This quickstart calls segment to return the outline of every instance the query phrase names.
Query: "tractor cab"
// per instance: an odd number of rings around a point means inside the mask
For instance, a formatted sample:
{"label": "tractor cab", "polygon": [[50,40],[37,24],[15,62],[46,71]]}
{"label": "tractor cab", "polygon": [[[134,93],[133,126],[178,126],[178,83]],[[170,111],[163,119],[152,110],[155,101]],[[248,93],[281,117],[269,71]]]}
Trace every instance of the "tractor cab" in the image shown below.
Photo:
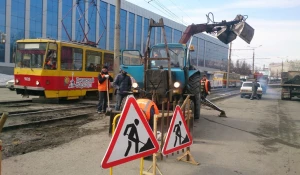
{"label": "tractor cab", "polygon": [[[181,68],[181,69],[186,66],[186,47],[181,44],[169,44],[168,49],[170,56],[170,60],[171,68]],[[150,57],[153,58],[165,58],[167,57],[167,53],[165,48],[165,44],[158,44],[154,46],[153,46],[150,53]],[[150,65],[152,69],[153,68],[161,67],[164,68],[168,68],[168,61],[166,60],[152,60]]]}

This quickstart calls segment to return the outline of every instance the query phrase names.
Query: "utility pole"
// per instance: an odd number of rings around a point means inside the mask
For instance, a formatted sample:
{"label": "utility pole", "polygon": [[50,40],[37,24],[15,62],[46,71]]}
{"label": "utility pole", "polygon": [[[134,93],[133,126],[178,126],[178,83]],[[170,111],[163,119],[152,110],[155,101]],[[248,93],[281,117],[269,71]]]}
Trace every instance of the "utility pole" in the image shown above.
{"label": "utility pole", "polygon": [[229,78],[230,68],[231,58],[232,46],[232,42],[230,42],[229,56],[228,61],[227,72],[227,76],[226,87],[228,90],[229,84]]}
{"label": "utility pole", "polygon": [[283,72],[283,58],[282,61],[282,71],[280,72]]}
{"label": "utility pole", "polygon": [[[252,72],[254,75],[255,69],[254,65],[255,55],[255,49],[260,47],[263,45],[258,45],[260,46],[254,47],[247,46],[252,49],[232,49],[235,50],[252,50],[253,51],[253,55],[252,60],[253,60],[252,65]],[[262,59],[270,59],[268,58],[259,58]]]}
{"label": "utility pole", "polygon": [[253,49],[253,61],[252,65],[253,69],[253,75],[255,72],[254,63],[255,53],[255,49]]}
{"label": "utility pole", "polygon": [[115,23],[114,40],[114,73],[114,79],[118,75],[120,66],[120,33],[120,12],[121,0],[116,0],[115,19]]}

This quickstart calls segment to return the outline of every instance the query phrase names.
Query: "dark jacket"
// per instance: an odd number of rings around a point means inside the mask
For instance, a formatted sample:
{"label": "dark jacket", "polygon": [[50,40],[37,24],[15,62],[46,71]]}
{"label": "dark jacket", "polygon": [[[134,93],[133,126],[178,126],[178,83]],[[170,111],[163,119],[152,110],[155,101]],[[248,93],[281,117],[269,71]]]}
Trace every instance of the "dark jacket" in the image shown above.
{"label": "dark jacket", "polygon": [[114,88],[118,91],[115,92],[118,94],[124,94],[124,91],[130,91],[132,86],[131,77],[126,74],[118,74],[118,75],[113,84]]}
{"label": "dark jacket", "polygon": [[259,85],[255,80],[252,85],[253,92],[254,90],[256,92],[259,86]]}
{"label": "dark jacket", "polygon": [[[107,78],[101,76],[101,75],[105,75],[109,73],[100,73],[98,76],[98,80],[101,85]],[[113,80],[113,79],[110,75],[109,78],[108,78],[111,83]]]}

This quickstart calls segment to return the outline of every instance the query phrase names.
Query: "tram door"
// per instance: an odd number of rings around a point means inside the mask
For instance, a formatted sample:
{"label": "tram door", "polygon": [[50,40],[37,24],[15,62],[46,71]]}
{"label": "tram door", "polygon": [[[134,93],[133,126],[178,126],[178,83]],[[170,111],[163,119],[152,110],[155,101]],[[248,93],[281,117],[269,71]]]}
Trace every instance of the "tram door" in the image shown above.
{"label": "tram door", "polygon": [[103,59],[103,52],[93,49],[95,50],[86,50],[85,53],[85,57],[84,61],[85,65],[84,77],[86,78],[85,83],[83,86],[86,91],[83,91],[83,95],[96,96],[98,95],[98,76],[102,69]]}
{"label": "tram door", "polygon": [[44,67],[43,75],[42,75],[45,80],[43,81],[45,84],[45,92],[46,98],[57,98],[59,97],[59,93],[58,91],[59,87],[59,83],[57,80],[59,76],[58,65],[58,56],[57,58],[58,52],[58,47],[57,43],[53,42],[49,42],[45,56]]}
{"label": "tram door", "polygon": [[61,46],[60,69],[60,78],[62,78],[59,95],[61,97],[67,97],[67,99],[76,99],[82,96],[83,83],[82,79],[83,67],[83,49],[69,46]]}
{"label": "tram door", "polygon": [[[104,53],[103,66],[107,66],[108,67],[108,71],[111,76],[115,79],[116,78],[114,74],[113,75],[114,67],[114,55],[115,54],[106,52]],[[113,89],[112,82],[110,88],[109,93],[111,94],[113,93]]]}

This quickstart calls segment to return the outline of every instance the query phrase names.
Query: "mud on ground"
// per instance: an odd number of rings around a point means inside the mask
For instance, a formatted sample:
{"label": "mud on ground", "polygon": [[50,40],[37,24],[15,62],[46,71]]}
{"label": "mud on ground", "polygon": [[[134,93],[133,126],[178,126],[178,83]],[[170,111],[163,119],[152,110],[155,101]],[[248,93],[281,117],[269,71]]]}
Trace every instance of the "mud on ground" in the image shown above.
{"label": "mud on ground", "polygon": [[[83,119],[79,119],[65,120],[54,123],[49,125],[37,126],[36,127],[20,129],[2,133],[0,134],[0,138],[3,143],[2,153],[3,159],[14,156],[42,149],[49,148],[53,148],[57,146],[71,141],[80,137],[92,134],[96,134],[102,132],[108,132],[109,124],[109,117],[102,114],[94,114]],[[96,125],[91,123],[97,123]]]}

